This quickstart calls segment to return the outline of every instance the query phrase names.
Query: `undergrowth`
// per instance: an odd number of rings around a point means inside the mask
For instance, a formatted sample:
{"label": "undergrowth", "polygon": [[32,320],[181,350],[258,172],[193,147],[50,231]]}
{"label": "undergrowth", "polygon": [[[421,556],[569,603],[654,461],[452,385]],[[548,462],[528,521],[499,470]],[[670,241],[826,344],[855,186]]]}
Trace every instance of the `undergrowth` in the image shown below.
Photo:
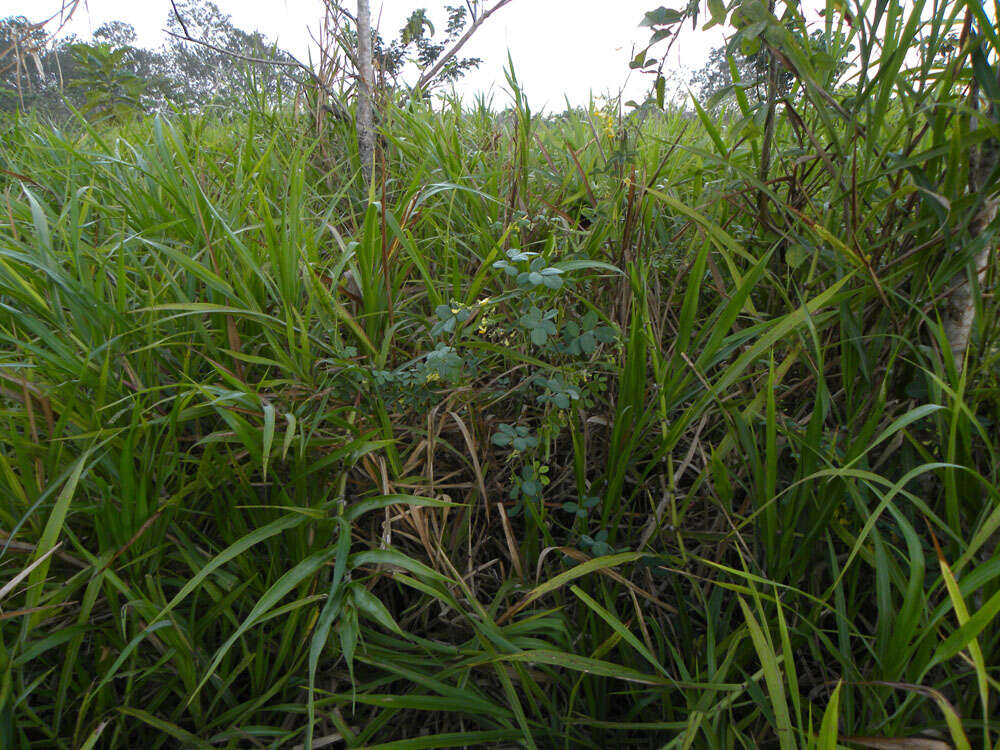
{"label": "undergrowth", "polygon": [[992,31],[947,57],[928,44],[919,60],[901,59],[912,24],[942,45],[914,8],[889,22],[878,75],[817,67],[785,97],[773,132],[739,91],[731,108],[580,112],[545,117],[530,111],[512,74],[512,116],[498,117],[486,106],[408,104],[382,112],[382,162],[370,190],[361,181],[351,127],[253,105],[237,115],[178,114],[111,126],[7,122],[0,150],[0,746],[5,748],[186,747],[853,747],[851,737],[936,739],[962,748],[997,743],[1000,571],[999,355],[996,296],[978,292],[976,333],[962,368],[953,363],[938,313],[975,249],[996,234],[970,235],[967,223],[986,195],[964,189],[971,154],[998,125],[973,126],[963,93],[983,72]]}

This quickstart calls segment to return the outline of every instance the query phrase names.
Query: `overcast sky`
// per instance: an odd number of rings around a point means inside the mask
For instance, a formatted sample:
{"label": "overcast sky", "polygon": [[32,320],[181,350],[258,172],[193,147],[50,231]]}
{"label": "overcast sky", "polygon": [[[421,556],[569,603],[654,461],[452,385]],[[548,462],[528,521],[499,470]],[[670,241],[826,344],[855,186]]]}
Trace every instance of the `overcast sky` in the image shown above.
{"label": "overcast sky", "polygon": [[[488,20],[463,50],[463,54],[484,59],[481,69],[469,74],[460,87],[461,92],[493,91],[497,106],[506,105],[504,69],[508,50],[534,109],[563,110],[565,94],[573,105],[585,103],[591,94],[617,93],[626,83],[632,50],[644,47],[650,30],[638,26],[645,12],[662,4],[656,0],[515,0]],[[232,17],[234,24],[248,30],[256,29],[305,60],[310,43],[307,28],[316,28],[322,15],[322,0],[216,0],[216,4]],[[68,29],[85,38],[107,20],[123,20],[135,26],[141,46],[154,47],[163,42],[162,29],[170,9],[169,0],[84,0]],[[373,19],[386,39],[395,37],[413,8],[426,7],[436,27],[443,30],[446,21],[445,4],[459,4],[462,0],[371,0]],[[693,31],[687,27],[671,58],[670,68],[701,66],[711,48],[721,43],[721,33]],[[59,8],[59,0],[0,0],[0,17],[21,13],[35,20]],[[648,81],[634,75],[626,90],[628,96],[636,97],[648,87]]]}

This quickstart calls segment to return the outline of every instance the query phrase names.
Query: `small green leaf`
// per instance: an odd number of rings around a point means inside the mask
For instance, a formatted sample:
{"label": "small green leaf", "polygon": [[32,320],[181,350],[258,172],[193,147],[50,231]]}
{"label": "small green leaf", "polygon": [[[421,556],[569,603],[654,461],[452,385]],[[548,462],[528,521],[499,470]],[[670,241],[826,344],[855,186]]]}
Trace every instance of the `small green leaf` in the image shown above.
{"label": "small green leaf", "polygon": [[684,14],[679,11],[662,6],[654,10],[646,13],[640,25],[646,27],[667,25],[675,23],[683,19]]}
{"label": "small green leaf", "polygon": [[268,403],[264,405],[263,410],[264,422],[262,440],[262,477],[265,482],[267,479],[267,472],[275,431],[275,409],[273,405]]}
{"label": "small green leaf", "polygon": [[839,712],[839,697],[843,682],[839,680],[823,716],[819,733],[817,750],[837,750],[838,744]]}
{"label": "small green leaf", "polygon": [[799,243],[792,244],[786,249],[785,258],[788,265],[792,268],[797,268],[811,256],[809,250]]}
{"label": "small green leaf", "polygon": [[388,610],[373,594],[360,584],[352,584],[350,588],[351,598],[359,612],[388,630],[402,636],[406,636]]}
{"label": "small green leaf", "polygon": [[353,606],[346,606],[343,611],[343,615],[340,622],[339,633],[342,653],[347,664],[352,683],[354,682],[353,667],[354,654],[359,636],[359,630],[357,612]]}

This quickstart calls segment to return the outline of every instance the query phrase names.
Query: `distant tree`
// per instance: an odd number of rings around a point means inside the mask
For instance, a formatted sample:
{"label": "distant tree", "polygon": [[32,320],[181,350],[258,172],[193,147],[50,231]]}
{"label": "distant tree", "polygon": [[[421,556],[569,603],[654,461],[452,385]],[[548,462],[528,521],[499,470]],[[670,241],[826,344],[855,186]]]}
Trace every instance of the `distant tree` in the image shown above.
{"label": "distant tree", "polygon": [[0,65],[0,110],[34,110],[52,117],[66,117],[70,112],[67,104],[86,111],[93,116],[110,116],[113,109],[123,116],[126,102],[138,109],[149,103],[146,97],[157,66],[154,53],[131,46],[135,39],[135,30],[128,24],[118,21],[99,27],[94,34],[94,43],[85,43],[71,35],[52,42],[44,30],[23,17],[0,19],[0,51],[11,50]]}
{"label": "distant tree", "polygon": [[[694,73],[691,81],[701,100],[708,100],[732,88],[737,82],[734,78],[731,63],[735,66],[739,84],[747,94],[748,98],[758,100],[763,99],[768,67],[768,54],[763,48],[747,54],[724,45],[711,49],[707,63]],[[792,77],[787,70],[781,69],[779,76],[779,92],[786,92],[791,83]]]}
{"label": "distant tree", "polygon": [[9,111],[20,109],[28,109],[35,105],[49,86],[41,58],[45,51],[46,35],[44,30],[33,25],[23,16],[11,16],[0,20],[0,110]]}
{"label": "distant tree", "polygon": [[[746,47],[738,43],[717,47],[712,50],[705,65],[694,73],[691,82],[702,100],[708,100],[726,94],[737,82],[733,77],[732,67],[735,66],[739,84],[751,102],[762,101],[765,96],[767,82],[769,54],[765,48],[759,44]],[[822,31],[815,31],[809,35],[808,45],[803,45],[818,63],[820,57],[830,57],[835,53],[830,48]],[[845,36],[841,35],[836,46],[836,58],[826,62],[837,67],[840,73],[848,67],[847,58],[853,47],[845,47]],[[787,95],[794,81],[793,73],[778,62],[777,95],[781,97]]]}
{"label": "distant tree", "polygon": [[[156,51],[137,46],[135,28],[121,20],[105,23],[94,32],[92,43],[68,36],[53,42],[44,30],[21,15],[0,20],[0,111],[33,110],[64,117],[71,113],[66,105],[85,110],[89,116],[124,116],[126,104],[151,112],[174,104],[189,108],[215,104],[234,106],[245,102],[248,78],[252,73],[255,92],[274,100],[292,92],[312,72],[259,33],[242,30],[212,0],[177,0],[165,21],[171,39]],[[447,17],[442,29],[438,31],[425,8],[414,10],[397,37],[388,42],[376,33],[372,33],[373,92],[382,95],[418,86],[424,93],[440,83],[456,80],[480,64],[480,58],[458,56],[458,51],[480,24],[511,0],[498,0],[487,10],[484,0],[470,0],[463,5],[446,6]],[[338,41],[348,50],[358,50],[356,28],[345,28]],[[405,82],[406,73],[416,71],[416,81]],[[341,0],[326,0],[331,7],[341,8]]]}
{"label": "distant tree", "polygon": [[[289,54],[272,44],[258,31],[248,32],[235,26],[229,15],[221,11],[215,3],[203,0],[179,0],[176,4],[177,14],[171,13],[167,20],[167,29],[174,35],[166,50],[166,74],[173,83],[172,98],[182,104],[191,105],[214,103],[234,104],[242,100],[250,58],[290,63],[294,60]],[[278,96],[291,90],[297,84],[286,68],[280,65],[258,64],[256,82],[268,95]],[[185,41],[188,37],[200,43]]]}
{"label": "distant tree", "polygon": [[148,81],[129,69],[127,58],[129,54],[130,47],[113,47],[108,41],[90,44],[80,43],[73,44],[70,51],[80,70],[80,75],[70,82],[69,87],[83,91],[84,99],[80,110],[93,120],[105,120],[122,121],[143,110]]}
{"label": "distant tree", "polygon": [[[172,13],[167,20],[168,29],[179,36],[189,35],[208,44],[194,44],[175,37],[156,51],[137,46],[135,28],[123,21],[111,21],[94,30],[93,41],[86,43],[72,35],[52,41],[45,31],[22,16],[0,19],[0,111],[33,110],[55,117],[70,116],[68,105],[83,110],[89,117],[126,116],[129,107],[153,112],[174,103],[192,108],[214,103],[233,105],[244,102],[249,57],[291,63],[292,57],[268,42],[261,33],[241,30],[212,2],[200,0],[178,0],[177,5],[182,20]],[[254,77],[256,89],[272,99],[288,92],[297,84],[287,67],[259,64]]]}
{"label": "distant tree", "polygon": [[95,42],[108,44],[113,48],[125,48],[134,49],[134,43],[137,37],[134,27],[132,25],[122,21],[111,21],[103,24],[94,31],[93,36]]}
{"label": "distant tree", "polygon": [[94,31],[93,38],[95,42],[109,45],[112,50],[120,50],[120,64],[123,72],[133,75],[142,81],[141,105],[148,111],[161,109],[170,101],[175,83],[170,76],[170,60],[163,50],[151,50],[136,46],[136,33],[133,25],[120,21],[111,21],[100,26]]}

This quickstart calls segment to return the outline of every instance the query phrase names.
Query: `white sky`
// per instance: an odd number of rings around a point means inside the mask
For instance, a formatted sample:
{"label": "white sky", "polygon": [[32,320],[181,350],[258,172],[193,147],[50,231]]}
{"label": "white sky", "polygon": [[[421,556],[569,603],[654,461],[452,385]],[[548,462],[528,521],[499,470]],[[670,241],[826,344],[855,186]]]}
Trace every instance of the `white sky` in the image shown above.
{"label": "white sky", "polygon": [[[504,70],[508,49],[515,63],[515,70],[533,108],[560,111],[565,107],[564,94],[572,104],[585,104],[590,96],[619,91],[628,79],[632,48],[641,49],[649,39],[649,30],[638,26],[645,12],[660,5],[663,0],[515,0],[490,18],[463,49],[461,54],[484,59],[480,69],[469,74],[459,86],[460,92],[493,91],[496,106],[506,106]],[[322,0],[214,0],[223,11],[231,15],[235,25],[248,30],[258,29],[304,60],[308,56],[309,38],[307,27],[316,28],[322,15]],[[85,38],[105,21],[122,20],[135,26],[140,46],[157,47],[163,40],[162,30],[171,7],[168,0],[84,0],[67,29]],[[442,32],[446,22],[445,4],[460,4],[462,0],[372,0],[373,25],[378,23],[384,38],[394,38],[414,8],[426,7],[435,26]],[[722,41],[719,31],[693,31],[687,26],[671,57],[669,67],[700,68],[710,49]],[[35,21],[59,8],[59,0],[0,0],[0,17],[22,14]],[[639,97],[648,88],[648,80],[634,73],[626,91],[629,97]]]}

